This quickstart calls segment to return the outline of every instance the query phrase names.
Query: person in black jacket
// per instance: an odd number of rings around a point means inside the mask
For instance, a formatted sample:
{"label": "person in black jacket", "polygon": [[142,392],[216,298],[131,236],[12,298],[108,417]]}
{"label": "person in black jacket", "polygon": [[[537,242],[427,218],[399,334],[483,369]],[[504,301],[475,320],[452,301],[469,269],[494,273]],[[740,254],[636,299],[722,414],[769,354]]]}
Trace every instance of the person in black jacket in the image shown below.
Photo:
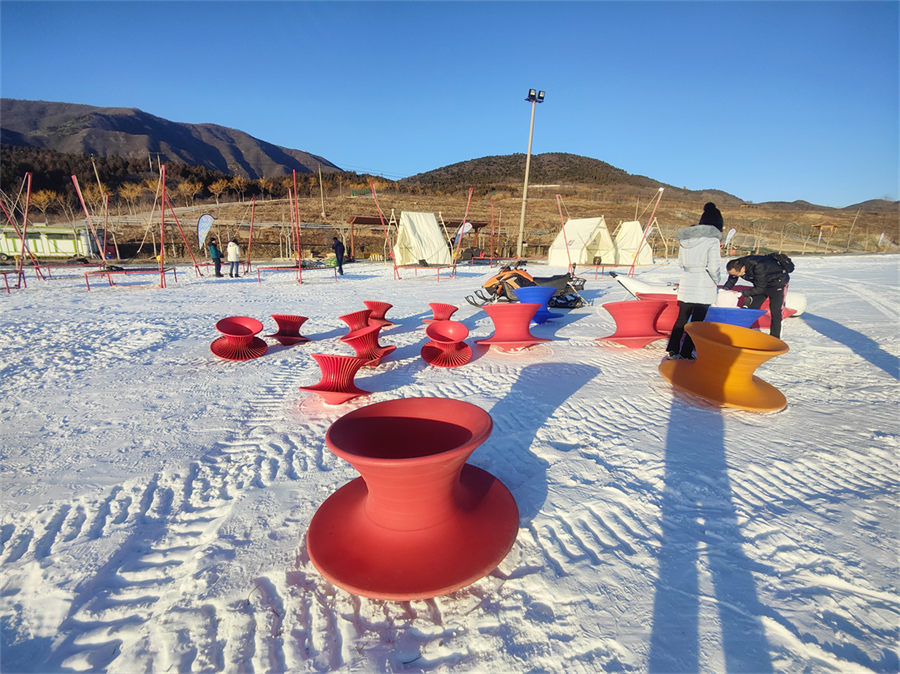
{"label": "person in black jacket", "polygon": [[223,277],[221,270],[221,263],[223,256],[222,251],[219,249],[216,238],[211,238],[208,249],[210,257],[214,263],[215,277]]}
{"label": "person in black jacket", "polygon": [[345,249],[343,244],[337,237],[333,237],[333,242],[331,246],[336,256],[336,265],[339,274],[343,275],[343,269],[342,267]]}
{"label": "person in black jacket", "polygon": [[784,290],[790,278],[784,268],[770,255],[749,255],[729,261],[726,266],[729,277],[723,286],[723,290],[732,290],[739,278],[752,283],[752,287],[741,287],[737,292],[750,298],[749,308],[759,309],[768,297],[771,316],[770,334],[780,339],[784,298]]}

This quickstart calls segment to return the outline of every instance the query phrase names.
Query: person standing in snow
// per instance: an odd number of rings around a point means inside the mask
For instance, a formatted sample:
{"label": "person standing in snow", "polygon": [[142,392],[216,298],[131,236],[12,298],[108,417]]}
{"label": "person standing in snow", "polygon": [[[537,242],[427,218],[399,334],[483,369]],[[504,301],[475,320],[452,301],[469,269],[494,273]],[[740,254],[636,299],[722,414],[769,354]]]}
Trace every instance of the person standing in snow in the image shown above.
{"label": "person standing in snow", "polygon": [[216,238],[211,238],[209,245],[209,254],[214,264],[215,274],[216,277],[223,277],[221,270],[221,263],[223,255],[221,250],[219,249]]}
{"label": "person standing in snow", "polygon": [[229,276],[235,278],[239,278],[239,264],[241,251],[236,238],[234,238],[228,243],[226,251],[227,260],[230,264],[230,269]]}
{"label": "person standing in snow", "polygon": [[340,275],[344,274],[342,266],[344,257],[345,249],[343,244],[337,237],[333,237],[333,242],[331,246],[335,254],[337,270]]}
{"label": "person standing in snow", "polygon": [[[780,339],[781,333],[785,288],[790,278],[788,271],[771,255],[750,255],[734,259],[728,262],[726,266],[729,276],[723,287],[724,290],[731,290],[750,298],[749,308],[759,309],[768,298],[771,318],[770,335]],[[732,290],[740,277],[751,283],[753,287],[743,287],[738,291]]]}
{"label": "person standing in snow", "polygon": [[677,294],[679,311],[666,348],[670,359],[693,359],[694,345],[689,335],[685,334],[684,327],[688,321],[703,321],[709,308],[717,299],[719,281],[721,277],[721,267],[720,246],[722,237],[723,217],[713,202],[707,202],[697,225],[680,229],[676,235],[680,245],[679,260],[682,269]]}

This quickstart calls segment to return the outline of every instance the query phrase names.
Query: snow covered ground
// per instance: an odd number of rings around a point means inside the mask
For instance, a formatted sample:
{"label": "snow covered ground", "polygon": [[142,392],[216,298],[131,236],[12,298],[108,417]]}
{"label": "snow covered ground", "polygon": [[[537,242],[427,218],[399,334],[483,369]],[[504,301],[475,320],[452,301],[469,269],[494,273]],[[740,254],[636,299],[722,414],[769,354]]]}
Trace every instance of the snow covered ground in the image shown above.
{"label": "snow covered ground", "polygon": [[[287,273],[237,279],[195,278],[188,267],[165,290],[143,287],[159,278],[132,276],[115,287],[63,274],[0,297],[4,328],[0,359],[0,491],[1,671],[549,671],[898,671],[898,372],[898,256],[798,259],[792,287],[808,296],[807,314],[784,322],[790,352],[763,365],[757,374],[787,394],[788,409],[769,415],[722,409],[677,394],[657,372],[663,341],[638,351],[596,344],[595,338],[612,333],[613,321],[601,304],[628,298],[614,279],[586,274],[589,305],[532,331],[554,341],[513,356],[477,348],[472,363],[452,371],[428,366],[419,358],[429,301],[455,303],[473,341],[494,331],[487,315],[462,301],[487,276],[486,268],[462,268],[456,280],[424,275],[392,281],[390,267],[354,263],[337,283],[327,272],[309,273],[301,287]],[[416,395],[467,399],[492,413],[495,431],[470,459],[505,482],[518,502],[522,521],[515,547],[495,571],[468,588],[432,600],[392,603],[356,597],[332,586],[316,572],[305,550],[305,528],[324,499],[358,474],[324,446],[325,431],[342,413],[373,402]],[[381,342],[399,347],[380,366],[361,370],[356,383],[374,394],[331,409],[297,388],[320,380],[311,352],[352,354],[338,339],[347,329],[337,316],[360,309],[367,298],[388,301],[396,326],[383,332]],[[247,363],[219,361],[209,350],[216,320],[229,315],[253,315],[274,332],[273,313],[303,314],[310,343],[286,348],[271,341],[267,355]],[[638,272],[651,283],[677,279],[673,264]]]}

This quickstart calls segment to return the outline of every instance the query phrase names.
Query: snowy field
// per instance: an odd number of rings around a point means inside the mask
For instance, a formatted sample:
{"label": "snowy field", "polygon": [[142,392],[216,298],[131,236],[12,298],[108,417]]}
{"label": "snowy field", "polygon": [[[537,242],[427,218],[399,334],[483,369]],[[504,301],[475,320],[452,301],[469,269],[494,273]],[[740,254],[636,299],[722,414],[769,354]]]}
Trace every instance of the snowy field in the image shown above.
{"label": "snowy field", "polygon": [[[765,363],[756,374],[787,394],[788,409],[769,415],[722,409],[677,394],[657,372],[664,341],[639,350],[596,345],[595,338],[612,333],[614,323],[601,304],[629,297],[613,279],[586,273],[589,305],[532,330],[554,341],[513,356],[477,348],[472,363],[452,371],[430,367],[419,358],[429,301],[456,304],[473,341],[494,331],[487,315],[462,301],[489,274],[485,268],[462,268],[454,281],[428,274],[393,281],[389,267],[354,263],[337,283],[327,272],[306,273],[301,287],[286,273],[236,279],[197,278],[185,267],[167,289],[144,287],[159,277],[134,275],[113,288],[95,280],[89,293],[77,274],[37,282],[29,269],[29,288],[1,295],[0,400],[0,602],[2,671],[227,672],[335,671],[584,672],[660,671],[896,672],[898,668],[898,476],[898,358],[900,354],[898,256],[798,257],[792,288],[807,295],[807,313],[784,321],[789,353]],[[470,458],[507,484],[520,506],[520,530],[512,551],[496,570],[469,587],[432,601],[390,602],[360,598],[329,585],[312,566],[305,549],[305,530],[321,502],[358,474],[324,446],[325,430],[344,412],[374,402],[417,395],[466,399],[491,412],[495,432]],[[331,409],[297,387],[320,380],[311,352],[353,354],[338,338],[347,331],[339,315],[358,310],[370,299],[393,303],[381,342],[399,347],[379,367],[362,369],[356,383],[374,394]],[[253,315],[274,332],[273,313],[303,314],[312,342],[287,348],[270,341],[268,354],[251,362],[226,362],[210,354],[217,319],[231,315]],[[651,283],[677,280],[677,267],[663,265],[637,273]]]}

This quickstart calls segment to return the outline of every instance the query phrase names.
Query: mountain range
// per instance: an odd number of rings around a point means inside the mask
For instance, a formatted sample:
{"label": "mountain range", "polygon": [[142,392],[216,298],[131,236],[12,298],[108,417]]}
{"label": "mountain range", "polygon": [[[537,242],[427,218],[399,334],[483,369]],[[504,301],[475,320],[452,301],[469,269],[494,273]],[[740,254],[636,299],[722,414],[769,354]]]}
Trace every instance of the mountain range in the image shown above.
{"label": "mountain range", "polygon": [[213,124],[194,124],[173,122],[133,108],[111,108],[67,103],[23,100],[3,98],[0,102],[0,144],[16,146],[31,146],[64,153],[127,157],[133,159],[159,156],[162,162],[180,162],[188,165],[199,166],[252,179],[290,175],[293,170],[302,173],[341,171],[339,167],[323,158],[300,150],[281,147],[256,138],[242,131]]}
{"label": "mountain range", "polygon": [[[134,108],[112,108],[70,103],[1,98],[0,103],[0,145],[28,147],[68,154],[143,160],[150,156],[163,162],[174,162],[252,179],[271,178],[297,173],[341,173],[342,169],[325,158],[300,150],[278,146],[256,138],[242,131],[213,124],[196,124],[173,122]],[[597,159],[566,153],[544,153],[531,156],[530,184],[537,187],[543,184],[552,187],[575,185],[611,196],[617,190],[643,190],[665,187],[667,195],[714,200],[718,203],[735,205],[747,203],[738,197],[720,190],[689,190],[662,183],[646,176],[632,174]],[[507,187],[520,187],[525,164],[525,154],[512,154],[471,159],[398,180],[401,185],[431,192],[452,192],[473,186],[481,192]],[[844,208],[888,212],[897,211],[897,201],[872,200]],[[804,201],[769,203],[775,207],[790,210],[804,210],[814,205]]]}

